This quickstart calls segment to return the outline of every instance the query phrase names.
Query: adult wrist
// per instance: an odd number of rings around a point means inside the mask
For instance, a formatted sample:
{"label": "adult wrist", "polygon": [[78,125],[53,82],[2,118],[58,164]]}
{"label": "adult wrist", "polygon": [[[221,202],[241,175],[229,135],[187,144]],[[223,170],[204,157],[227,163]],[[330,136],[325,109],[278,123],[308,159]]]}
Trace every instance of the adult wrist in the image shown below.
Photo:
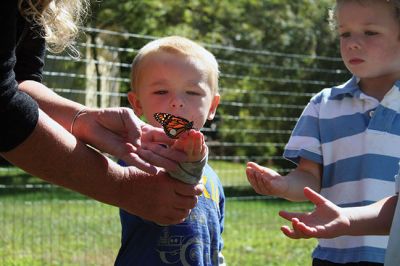
{"label": "adult wrist", "polygon": [[70,128],[70,132],[73,136],[74,134],[74,127],[76,123],[76,122],[81,115],[87,113],[87,109],[88,108],[84,107],[82,108],[78,111],[75,114],[72,120]]}

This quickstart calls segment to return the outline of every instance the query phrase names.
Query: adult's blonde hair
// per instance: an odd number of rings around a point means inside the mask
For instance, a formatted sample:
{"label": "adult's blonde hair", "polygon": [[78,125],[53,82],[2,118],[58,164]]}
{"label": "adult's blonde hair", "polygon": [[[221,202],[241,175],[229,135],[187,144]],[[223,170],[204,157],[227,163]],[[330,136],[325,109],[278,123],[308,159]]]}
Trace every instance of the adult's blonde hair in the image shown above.
{"label": "adult's blonde hair", "polygon": [[22,16],[26,18],[27,20],[36,24],[43,28],[43,32],[41,32],[46,41],[49,50],[57,53],[62,51],[67,48],[74,52],[77,52],[73,46],[73,42],[79,31],[79,27],[87,13],[89,2],[88,0],[18,0],[19,10]]}
{"label": "adult's blonde hair", "polygon": [[395,12],[395,16],[399,22],[400,25],[400,0],[336,0],[336,5],[335,3],[334,7],[329,10],[329,23],[331,28],[333,29],[337,29],[337,9],[338,7],[341,3],[353,1],[358,3],[362,5],[366,5],[370,2],[375,1],[382,1],[386,2],[394,7]]}
{"label": "adult's blonde hair", "polygon": [[182,56],[204,64],[208,73],[209,84],[214,95],[218,92],[218,87],[219,69],[217,61],[213,54],[197,43],[184,37],[176,36],[169,36],[152,41],[141,48],[133,60],[131,72],[131,85],[133,92],[137,89],[139,81],[140,69],[141,64],[146,57],[159,52],[163,52],[179,56]]}

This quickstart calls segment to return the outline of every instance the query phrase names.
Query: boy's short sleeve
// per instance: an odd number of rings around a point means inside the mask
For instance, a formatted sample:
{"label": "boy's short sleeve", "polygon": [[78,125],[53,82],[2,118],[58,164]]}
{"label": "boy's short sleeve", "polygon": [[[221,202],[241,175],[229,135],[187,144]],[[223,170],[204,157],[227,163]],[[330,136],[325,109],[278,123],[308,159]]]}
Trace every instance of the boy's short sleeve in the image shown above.
{"label": "boy's short sleeve", "polygon": [[287,159],[297,164],[299,163],[301,157],[313,161],[317,163],[322,164],[322,158],[321,143],[319,127],[319,104],[318,97],[313,97],[303,111],[297,123],[287,144],[286,144],[283,156]]}

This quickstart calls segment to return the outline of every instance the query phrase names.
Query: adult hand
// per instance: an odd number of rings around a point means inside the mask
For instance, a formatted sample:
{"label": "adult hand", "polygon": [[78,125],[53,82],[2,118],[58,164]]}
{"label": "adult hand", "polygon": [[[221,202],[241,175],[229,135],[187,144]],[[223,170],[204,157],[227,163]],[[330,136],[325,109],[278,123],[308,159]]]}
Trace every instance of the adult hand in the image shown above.
{"label": "adult hand", "polygon": [[142,218],[148,220],[161,224],[175,224],[183,222],[197,202],[197,196],[201,194],[204,188],[202,184],[192,185],[186,184],[169,177],[167,173],[160,171],[155,175],[151,176],[133,167],[125,167],[125,171],[127,177],[120,186],[122,190],[120,194],[121,196],[119,206],[125,210]]}
{"label": "adult hand", "polygon": [[184,151],[175,150],[170,148],[177,140],[169,138],[161,128],[157,128],[147,124],[144,124],[141,128],[142,132],[141,143],[137,150],[138,155],[154,165],[161,167],[168,171],[174,171],[178,167],[178,163],[184,162],[188,160],[188,156],[186,155]]}
{"label": "adult hand", "polygon": [[292,229],[287,226],[282,226],[281,229],[284,234],[290,238],[296,239],[316,237],[319,238],[331,238],[346,234],[345,233],[346,229],[348,229],[350,225],[350,221],[346,214],[345,209],[339,207],[334,204],[316,192],[307,187],[303,189],[305,196],[312,202],[315,204],[315,208],[313,212],[299,213],[281,211],[279,215],[292,223]]}
{"label": "adult hand", "polygon": [[[106,108],[102,109],[87,109],[79,114],[74,123],[72,130],[74,135],[84,142],[89,144],[99,150],[112,155],[122,160],[129,165],[133,165],[146,172],[154,174],[158,171],[155,165],[165,168],[172,168],[177,166],[174,160],[183,160],[185,155],[177,151],[173,153],[155,149],[151,146],[149,142],[156,141],[171,145],[174,141],[167,137],[162,129],[157,128],[146,125],[137,117],[131,109],[127,108]],[[142,142],[146,143],[148,147],[141,147]]]}

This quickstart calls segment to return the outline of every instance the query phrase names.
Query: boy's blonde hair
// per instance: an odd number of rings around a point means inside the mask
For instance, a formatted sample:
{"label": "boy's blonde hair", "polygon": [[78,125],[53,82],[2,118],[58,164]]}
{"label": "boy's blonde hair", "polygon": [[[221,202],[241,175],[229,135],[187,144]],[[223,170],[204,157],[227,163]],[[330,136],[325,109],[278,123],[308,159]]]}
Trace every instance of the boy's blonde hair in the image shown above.
{"label": "boy's blonde hair", "polygon": [[131,86],[133,91],[135,91],[138,85],[141,62],[148,56],[159,52],[163,52],[175,55],[182,56],[202,62],[206,67],[210,85],[213,94],[215,95],[218,91],[218,84],[219,70],[217,61],[213,54],[200,45],[184,37],[176,36],[169,36],[152,41],[141,48],[135,57],[132,63],[131,76]]}
{"label": "boy's blonde hair", "polygon": [[337,17],[336,19],[337,13],[337,9],[338,5],[344,2],[347,2],[354,1],[362,5],[364,5],[372,1],[384,1],[392,5],[395,9],[395,16],[398,20],[400,25],[400,0],[336,0],[336,4],[333,8],[329,10],[329,23],[332,29],[336,29],[337,27]]}
{"label": "boy's blonde hair", "polygon": [[49,50],[53,52],[60,52],[67,48],[68,48],[77,55],[77,52],[73,45],[73,42],[79,31],[79,25],[82,23],[83,19],[87,13],[87,9],[89,5],[89,0],[18,0],[19,10],[22,16],[24,17],[29,21],[35,23],[43,28],[43,32],[41,33],[45,39]]}

